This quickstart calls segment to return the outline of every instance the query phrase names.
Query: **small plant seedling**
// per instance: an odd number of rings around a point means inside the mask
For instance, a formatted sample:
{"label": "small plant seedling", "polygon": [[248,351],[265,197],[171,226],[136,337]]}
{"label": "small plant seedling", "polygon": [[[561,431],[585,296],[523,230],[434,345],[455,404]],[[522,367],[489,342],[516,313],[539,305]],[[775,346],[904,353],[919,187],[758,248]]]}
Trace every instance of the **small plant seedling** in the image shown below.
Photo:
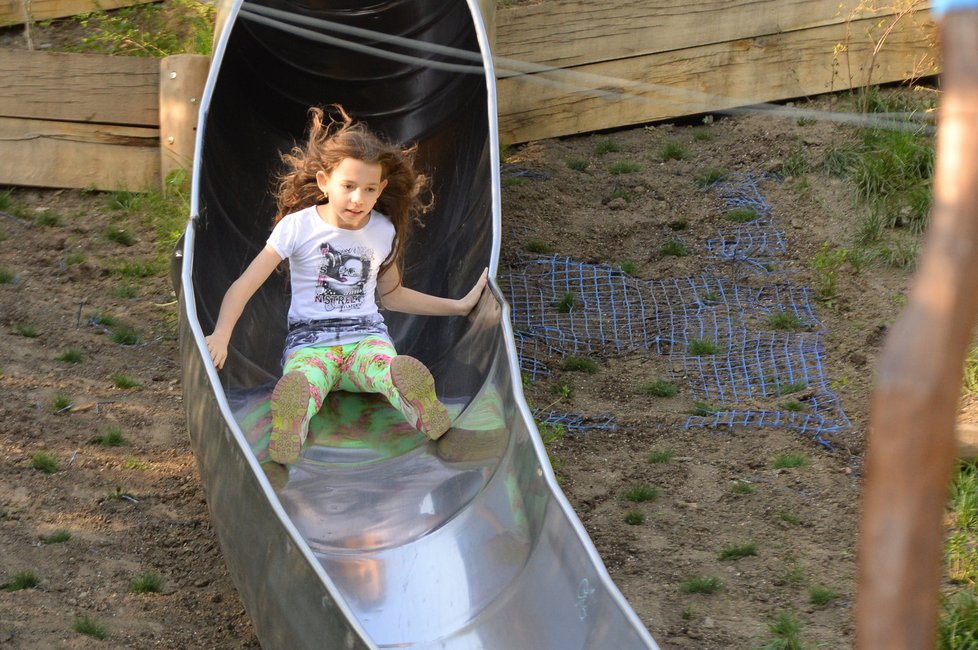
{"label": "small plant seedling", "polygon": [[722,561],[736,560],[751,556],[757,555],[757,545],[753,542],[743,544],[729,546],[722,549],[718,557]]}
{"label": "small plant seedling", "polygon": [[50,211],[45,211],[38,215],[34,220],[36,225],[47,227],[54,227],[62,225],[60,217],[57,213]]}
{"label": "small plant seedling", "polygon": [[162,590],[164,582],[162,577],[158,572],[150,570],[135,577],[130,584],[130,592],[135,594],[158,593]]}
{"label": "small plant seedling", "polygon": [[667,227],[671,230],[675,232],[686,230],[688,227],[688,221],[685,219],[676,219],[668,222]]}
{"label": "small plant seedling", "polygon": [[569,169],[580,172],[583,172],[590,165],[586,159],[574,158],[566,160],[566,164]]}
{"label": "small plant seedling", "polygon": [[627,489],[624,495],[625,499],[631,502],[638,503],[655,501],[659,495],[658,489],[652,486],[641,484],[637,484]]}
{"label": "small plant seedling", "polygon": [[31,467],[36,470],[40,471],[47,474],[51,474],[56,473],[59,469],[59,464],[56,458],[44,450],[33,453],[31,460]]}
{"label": "small plant seedling", "polygon": [[609,167],[609,173],[613,175],[618,175],[631,173],[635,173],[641,170],[641,165],[637,163],[628,161],[621,161],[613,164]]}
{"label": "small plant seedling", "polygon": [[736,494],[747,495],[755,493],[756,489],[754,485],[747,481],[743,480],[738,480],[734,485],[733,490]]}
{"label": "small plant seedling", "polygon": [[790,400],[781,404],[781,408],[785,411],[790,412],[801,412],[805,410],[805,405],[801,402],[797,400]]}
{"label": "small plant seedling", "polygon": [[105,232],[105,238],[109,241],[128,247],[133,245],[135,242],[133,235],[127,230],[110,226]]}
{"label": "small plant seedling", "polygon": [[568,356],[564,361],[563,366],[564,370],[594,374],[598,372],[600,368],[597,363],[590,359],[585,357]]}
{"label": "small plant seedling", "polygon": [[502,178],[502,185],[505,187],[515,187],[524,185],[530,182],[529,178],[522,176],[507,176]]}
{"label": "small plant seedling", "polygon": [[552,389],[555,395],[557,395],[559,399],[569,399],[573,394],[573,386],[567,382],[560,382],[555,384]]}
{"label": "small plant seedling", "polygon": [[52,399],[50,405],[50,410],[55,413],[63,411],[73,404],[73,400],[70,396],[63,394],[57,394]]}
{"label": "small plant seedling", "polygon": [[732,209],[726,214],[726,218],[730,221],[737,223],[744,223],[756,220],[759,216],[756,211],[748,207],[737,207]]}
{"label": "small plant seedling", "polygon": [[666,141],[660,150],[659,154],[659,158],[664,161],[673,160],[682,160],[688,157],[688,150],[682,143],[675,141]]}
{"label": "small plant seedling", "polygon": [[609,200],[620,199],[624,200],[627,204],[631,202],[633,198],[631,193],[627,190],[619,188],[613,191],[609,196]]}
{"label": "small plant seedling", "polygon": [[763,646],[761,650],[804,650],[804,645],[801,638],[801,625],[796,616],[793,612],[783,612],[778,614],[768,626],[770,633],[775,637]]}
{"label": "small plant seedling", "polygon": [[6,267],[0,267],[0,284],[9,284],[13,283],[16,278],[16,274],[12,271]]}
{"label": "small plant seedling", "polygon": [[11,205],[12,201],[13,189],[10,189],[0,192],[0,210],[4,211],[9,209]]}
{"label": "small plant seedling", "polygon": [[61,354],[56,357],[56,360],[66,363],[78,364],[82,362],[84,358],[83,352],[77,348],[69,347],[64,350]]}
{"label": "small plant seedling", "polygon": [[718,168],[708,168],[695,173],[695,180],[698,186],[705,189],[726,179],[728,173],[726,170]]}
{"label": "small plant seedling", "polygon": [[777,387],[776,394],[779,396],[783,396],[801,392],[807,388],[807,384],[804,382],[792,382],[794,383],[782,384]]}
{"label": "small plant seedling", "polygon": [[631,511],[625,514],[624,519],[625,523],[632,525],[642,525],[645,521],[645,517],[644,513],[637,511]]}
{"label": "small plant seedling", "polygon": [[684,610],[680,617],[684,620],[687,621],[693,620],[696,616],[695,610],[692,605],[688,605]]}
{"label": "small plant seedling", "polygon": [[716,134],[711,131],[706,125],[701,127],[695,127],[693,130],[693,136],[694,140],[699,141],[711,141],[716,138]]}
{"label": "small plant seedling", "polygon": [[789,453],[783,453],[775,456],[772,461],[772,469],[785,469],[805,467],[810,463],[807,457],[801,454]]}
{"label": "small plant seedling", "polygon": [[109,205],[112,209],[126,211],[133,210],[138,205],[138,194],[123,190],[111,192],[108,197]]}
{"label": "small plant seedling", "polygon": [[529,239],[524,244],[524,250],[531,253],[540,254],[548,254],[553,252],[552,247],[546,242],[540,239]]}
{"label": "small plant seedling", "polygon": [[847,258],[848,253],[847,249],[832,250],[828,243],[823,243],[819,251],[815,256],[812,265],[815,275],[813,290],[817,299],[830,304],[834,299],[837,293],[838,275]]}
{"label": "small plant seedling", "polygon": [[71,539],[72,535],[71,532],[66,529],[59,529],[47,535],[39,537],[42,544],[48,545],[62,543],[66,542]]}
{"label": "small plant seedling", "polygon": [[137,345],[140,341],[139,333],[131,326],[127,324],[118,324],[110,329],[110,340],[115,343],[121,345]]}
{"label": "small plant seedling", "polygon": [[838,593],[832,588],[824,586],[814,586],[809,589],[809,599],[812,605],[821,606],[826,605],[838,597]]}
{"label": "small plant seedling", "polygon": [[642,385],[642,392],[650,396],[666,398],[672,397],[678,394],[679,389],[674,383],[664,380],[656,380]]}
{"label": "small plant seedling", "polygon": [[575,296],[573,292],[567,292],[556,302],[554,306],[559,313],[570,313],[575,305]]}
{"label": "small plant seedling", "polygon": [[792,525],[800,525],[801,521],[799,517],[793,513],[789,511],[783,511],[778,514],[781,520]]}
{"label": "small plant seedling", "polygon": [[611,138],[607,138],[598,142],[595,146],[595,153],[598,155],[604,155],[606,154],[620,151],[620,145]]}
{"label": "small plant seedling", "polygon": [[687,345],[687,353],[692,356],[706,356],[718,354],[718,347],[714,342],[703,339],[691,339]]}
{"label": "small plant seedling", "polygon": [[110,328],[117,326],[119,324],[119,320],[113,316],[101,312],[97,312],[89,315],[88,320],[89,323],[94,326],[100,326]]}
{"label": "small plant seedling", "polygon": [[808,328],[807,324],[796,315],[787,311],[779,310],[768,315],[766,322],[769,328],[773,330],[788,331],[796,331]]}
{"label": "small plant seedling", "polygon": [[627,275],[633,276],[637,273],[638,269],[638,265],[634,261],[630,260],[622,260],[618,265],[621,272]]}
{"label": "small plant seedling", "polygon": [[696,416],[707,417],[715,415],[723,410],[721,407],[701,402],[695,402],[689,414]]}
{"label": "small plant seedling", "polygon": [[694,576],[684,581],[681,586],[682,591],[686,593],[712,594],[723,590],[724,585],[721,579],[715,576]]}
{"label": "small plant seedling", "polygon": [[139,294],[136,285],[126,282],[128,283],[122,283],[112,289],[111,293],[115,297],[125,299],[132,298]]}
{"label": "small plant seedling", "polygon": [[70,266],[82,264],[86,258],[84,253],[79,252],[75,252],[70,254],[66,256],[65,261],[65,266]]}
{"label": "small plant seedling", "polygon": [[810,170],[810,166],[801,150],[797,149],[790,153],[787,159],[778,171],[779,175],[784,178],[800,176],[806,173]]}
{"label": "small plant seedling", "polygon": [[155,271],[149,264],[130,261],[125,261],[115,271],[120,277],[132,279],[144,279],[154,275]]}
{"label": "small plant seedling", "polygon": [[15,331],[20,335],[26,338],[35,338],[39,336],[40,332],[33,325],[22,323],[15,325]]}
{"label": "small plant seedling", "polygon": [[800,126],[807,126],[815,123],[817,121],[811,117],[799,117],[796,122]]}
{"label": "small plant seedling", "polygon": [[150,469],[150,464],[139,460],[135,458],[127,458],[123,464],[123,468],[128,470],[145,471]]}
{"label": "small plant seedling", "polygon": [[666,256],[684,257],[684,256],[688,255],[688,247],[681,239],[673,238],[663,244],[660,248],[661,255]]}
{"label": "small plant seedling", "polygon": [[115,387],[121,389],[127,389],[142,388],[142,385],[139,381],[132,377],[121,373],[114,373],[111,378]]}
{"label": "small plant seedling", "polygon": [[107,627],[90,617],[86,615],[78,618],[74,621],[73,629],[79,633],[100,640],[106,639],[109,635]]}
{"label": "small plant seedling", "polygon": [[653,450],[648,455],[646,461],[651,464],[661,464],[668,463],[675,456],[675,452],[671,450]]}
{"label": "small plant seedling", "polygon": [[97,438],[96,441],[99,445],[106,447],[115,447],[124,446],[128,444],[124,430],[118,427],[111,427],[105,434]]}
{"label": "small plant seedling", "polygon": [[2,586],[5,590],[10,592],[35,588],[40,584],[40,578],[34,573],[30,571],[25,571],[15,574],[11,581]]}
{"label": "small plant seedling", "polygon": [[945,650],[969,648],[974,647],[975,641],[978,636],[978,594],[974,587],[968,587],[945,599],[938,626],[938,642],[936,647]]}

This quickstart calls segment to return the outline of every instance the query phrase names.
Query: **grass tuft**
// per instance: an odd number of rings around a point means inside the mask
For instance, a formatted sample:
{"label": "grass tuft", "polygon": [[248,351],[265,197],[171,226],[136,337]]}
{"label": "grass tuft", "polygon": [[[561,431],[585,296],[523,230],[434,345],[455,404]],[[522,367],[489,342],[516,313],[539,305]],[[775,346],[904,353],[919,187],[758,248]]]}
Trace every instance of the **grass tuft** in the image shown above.
{"label": "grass tuft", "polygon": [[672,382],[665,380],[656,380],[642,385],[642,392],[650,396],[666,398],[672,397],[678,394],[679,388]]}
{"label": "grass tuft", "polygon": [[769,328],[773,330],[788,331],[798,331],[807,328],[807,324],[799,318],[796,314],[782,310],[778,310],[768,315],[766,322]]}
{"label": "grass tuft", "polygon": [[128,247],[133,245],[135,243],[135,239],[131,233],[127,230],[110,226],[105,232],[105,238],[109,241]]}
{"label": "grass tuft", "polygon": [[811,604],[818,606],[822,606],[826,605],[837,598],[838,594],[836,590],[829,587],[816,585],[809,589],[809,600]]}
{"label": "grass tuft", "polygon": [[162,576],[157,572],[152,570],[143,573],[139,575],[130,582],[130,592],[138,594],[153,593],[158,593],[162,591],[164,582]]}
{"label": "grass tuft", "polygon": [[35,338],[41,335],[35,326],[24,323],[20,323],[15,326],[15,331],[20,335],[26,338]]}
{"label": "grass tuft", "polygon": [[687,353],[692,356],[706,356],[718,354],[718,347],[714,342],[706,340],[696,339],[691,339],[687,345]]}
{"label": "grass tuft", "polygon": [[672,450],[654,450],[648,453],[646,460],[650,464],[661,464],[668,463],[675,456],[675,452]]}
{"label": "grass tuft", "polygon": [[778,614],[768,626],[769,632],[775,637],[762,646],[761,650],[804,650],[804,645],[801,639],[801,624],[794,612],[783,612]]}
{"label": "grass tuft", "polygon": [[776,392],[776,396],[783,396],[792,394],[803,391],[807,388],[807,384],[803,381],[778,385]]}
{"label": "grass tuft", "polygon": [[645,517],[644,513],[637,511],[630,511],[624,516],[624,520],[626,524],[633,525],[642,525],[645,521]]}
{"label": "grass tuft", "polygon": [[35,217],[34,222],[37,225],[47,227],[56,227],[61,225],[61,218],[57,213],[50,211],[45,211]]}
{"label": "grass tuft", "polygon": [[59,469],[59,464],[56,458],[44,450],[33,453],[31,460],[31,468],[47,474],[51,474],[56,473]]}
{"label": "grass tuft", "polygon": [[16,274],[12,271],[6,267],[0,267],[0,284],[12,284],[16,278]]}
{"label": "grass tuft", "polygon": [[783,453],[775,456],[772,460],[772,469],[785,469],[805,467],[810,463],[808,459],[804,454],[788,453]]}
{"label": "grass tuft", "polygon": [[722,580],[715,576],[694,576],[684,581],[681,586],[681,590],[685,593],[712,594],[723,590],[724,586]]}
{"label": "grass tuft", "polygon": [[728,173],[725,169],[717,168],[709,168],[698,171],[695,175],[695,180],[698,186],[705,189],[723,181],[727,178]]}
{"label": "grass tuft", "polygon": [[681,239],[673,238],[663,244],[660,248],[660,254],[664,256],[669,256],[682,257],[687,256],[689,252],[686,244]]}
{"label": "grass tuft", "polygon": [[77,348],[69,347],[64,350],[61,354],[56,357],[56,360],[66,363],[78,364],[82,362],[84,358],[83,352]]}
{"label": "grass tuft", "polygon": [[673,160],[682,160],[687,158],[689,154],[686,146],[679,142],[675,141],[667,141],[662,147],[659,152],[659,158],[664,161]]}
{"label": "grass tuft", "polygon": [[659,490],[655,487],[643,484],[636,484],[627,489],[623,496],[628,501],[636,503],[651,502],[657,500],[659,496]]}
{"label": "grass tuft", "polygon": [[632,276],[636,275],[638,271],[638,264],[631,260],[622,260],[618,266],[620,271],[624,274]]}
{"label": "grass tuft", "polygon": [[540,239],[530,239],[525,242],[523,247],[525,251],[536,254],[548,254],[553,252],[553,248],[546,242]]}
{"label": "grass tuft", "polygon": [[137,331],[131,325],[120,323],[110,329],[110,340],[120,345],[137,345],[140,341],[140,337]]}
{"label": "grass tuft", "polygon": [[744,480],[738,480],[734,485],[733,490],[736,494],[747,495],[752,494],[756,492],[755,486],[748,481]]}
{"label": "grass tuft", "polygon": [[42,544],[47,545],[62,543],[69,541],[71,539],[72,535],[70,531],[66,529],[59,529],[47,535],[39,537]]}
{"label": "grass tuft", "polygon": [[566,292],[554,305],[555,309],[560,313],[570,313],[575,305],[575,294],[572,292]]}
{"label": "grass tuft", "polygon": [[600,368],[598,364],[592,360],[586,357],[568,356],[563,363],[563,369],[569,371],[582,372],[590,374],[594,374],[598,372]]}
{"label": "grass tuft", "polygon": [[575,158],[573,159],[569,159],[565,162],[568,168],[575,171],[582,172],[588,168],[589,162],[585,159]]}
{"label": "grass tuft", "polygon": [[728,211],[725,218],[736,223],[746,223],[758,219],[760,215],[753,209],[748,207],[737,207]]}
{"label": "grass tuft", "polygon": [[52,399],[49,405],[51,412],[57,413],[64,410],[73,404],[73,400],[71,396],[64,394],[57,394]]}
{"label": "grass tuft", "polygon": [[718,559],[722,561],[728,561],[741,559],[745,557],[753,556],[757,555],[757,547],[755,542],[751,542],[743,544],[728,546],[721,550]]}
{"label": "grass tuft", "polygon": [[27,589],[32,589],[36,587],[40,584],[40,579],[36,574],[31,571],[25,571],[15,574],[11,580],[3,586],[4,590],[12,592]]}
{"label": "grass tuft", "polygon": [[978,593],[973,585],[968,587],[943,600],[943,606],[938,625],[938,637],[936,647],[940,650],[960,650],[978,648]]}
{"label": "grass tuft", "polygon": [[122,373],[114,373],[111,378],[115,387],[121,389],[129,389],[142,388],[143,386],[139,381],[132,377]]}
{"label": "grass tuft", "polygon": [[611,138],[607,138],[598,142],[595,146],[595,153],[598,155],[603,155],[620,151],[620,145]]}
{"label": "grass tuft", "polygon": [[100,640],[106,639],[109,635],[107,627],[87,615],[77,617],[72,628],[79,633]]}
{"label": "grass tuft", "polygon": [[98,444],[105,447],[116,447],[128,445],[128,441],[124,430],[118,427],[111,427],[105,434],[95,439]]}

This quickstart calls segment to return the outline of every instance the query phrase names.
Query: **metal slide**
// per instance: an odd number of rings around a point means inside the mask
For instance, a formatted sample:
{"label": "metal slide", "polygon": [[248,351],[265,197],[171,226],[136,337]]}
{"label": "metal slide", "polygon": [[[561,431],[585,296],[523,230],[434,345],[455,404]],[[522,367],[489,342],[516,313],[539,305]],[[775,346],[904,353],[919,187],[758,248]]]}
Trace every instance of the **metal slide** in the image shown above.
{"label": "metal slide", "polygon": [[460,297],[488,265],[495,276],[500,240],[498,157],[494,79],[481,10],[473,0],[265,0],[227,9],[201,105],[191,219],[172,271],[181,291],[181,352],[188,424],[213,522],[230,571],[264,648],[420,648],[544,650],[657,648],[655,643],[611,581],[590,540],[558,488],[522,395],[508,308],[494,282],[469,318],[428,318],[390,314],[386,317],[398,351],[420,357],[433,370],[441,397],[456,418],[454,428],[437,444],[412,431],[381,397],[335,392],[314,420],[301,460],[287,470],[267,460],[268,398],[278,375],[287,306],[285,277],[273,275],[248,306],[235,331],[230,360],[219,374],[210,363],[202,337],[212,329],[223,293],[265,243],[274,213],[269,191],[280,153],[303,139],[308,106],[341,103],[355,116],[397,141],[420,143],[420,166],[434,176],[437,207],[411,241],[405,264],[405,285],[440,296]]}

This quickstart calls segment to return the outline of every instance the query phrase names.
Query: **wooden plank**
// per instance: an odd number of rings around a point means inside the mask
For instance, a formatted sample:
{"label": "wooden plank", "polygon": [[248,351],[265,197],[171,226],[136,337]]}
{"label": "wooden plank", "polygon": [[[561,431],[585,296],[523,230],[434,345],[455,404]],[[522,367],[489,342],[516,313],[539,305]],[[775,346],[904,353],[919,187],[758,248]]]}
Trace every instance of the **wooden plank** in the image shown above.
{"label": "wooden plank", "polygon": [[0,116],[145,126],[158,125],[159,60],[150,58],[44,52],[8,49],[0,49]]}
{"label": "wooden plank", "polygon": [[156,187],[160,181],[159,129],[6,118],[0,118],[0,184],[47,187],[78,188],[90,187],[101,190],[125,190],[138,191]]}
{"label": "wooden plank", "polygon": [[184,54],[167,57],[161,60],[159,91],[161,149],[161,176],[164,181],[171,172],[178,169],[192,167],[195,148],[201,94],[209,71],[210,56]]}
{"label": "wooden plank", "polygon": [[[495,55],[538,64],[565,67],[581,65],[832,25],[844,24],[849,19],[857,20],[872,16],[879,18],[895,13],[890,3],[879,2],[883,7],[875,12],[864,9],[865,0],[670,0],[616,0],[612,2],[595,2],[588,0],[547,0],[543,3],[500,8],[496,16]],[[931,2],[919,0],[917,9],[928,9]],[[505,68],[504,62],[499,62],[496,67]]]}
{"label": "wooden plank", "polygon": [[26,12],[29,12],[31,20],[38,21],[74,16],[98,10],[109,10],[136,5],[154,2],[159,0],[28,0],[0,0],[0,27],[18,24],[23,24],[26,20]]}
{"label": "wooden plank", "polygon": [[[871,18],[848,25],[837,25],[582,66],[543,83],[537,75],[498,80],[497,87],[501,138],[509,144],[591,131],[845,89],[865,84],[871,46],[864,32],[877,23]],[[929,12],[921,11],[910,17],[900,30],[894,30],[877,60],[872,76],[872,83],[904,80],[920,74],[919,64],[935,54],[925,35],[930,33]],[[845,60],[835,60],[833,45],[843,41],[850,26],[853,39],[849,47],[852,75],[849,79]]]}

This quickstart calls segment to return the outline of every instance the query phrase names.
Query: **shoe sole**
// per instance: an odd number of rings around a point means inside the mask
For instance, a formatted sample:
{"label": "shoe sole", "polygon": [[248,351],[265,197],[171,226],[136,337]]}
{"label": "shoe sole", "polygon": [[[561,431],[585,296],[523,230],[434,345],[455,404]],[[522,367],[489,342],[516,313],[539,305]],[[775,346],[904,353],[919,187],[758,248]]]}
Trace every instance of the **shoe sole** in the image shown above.
{"label": "shoe sole", "polygon": [[450,428],[451,424],[447,411],[443,404],[437,399],[433,377],[427,368],[418,360],[410,356],[398,355],[391,363],[391,375],[393,383],[403,398],[418,411],[422,426],[422,430],[431,440],[437,440]]}
{"label": "shoe sole", "polygon": [[310,388],[305,376],[298,372],[291,372],[280,378],[273,391],[271,401],[272,429],[269,450],[272,460],[281,464],[292,464],[298,460],[301,448],[308,430],[308,420],[307,415],[310,397]]}

